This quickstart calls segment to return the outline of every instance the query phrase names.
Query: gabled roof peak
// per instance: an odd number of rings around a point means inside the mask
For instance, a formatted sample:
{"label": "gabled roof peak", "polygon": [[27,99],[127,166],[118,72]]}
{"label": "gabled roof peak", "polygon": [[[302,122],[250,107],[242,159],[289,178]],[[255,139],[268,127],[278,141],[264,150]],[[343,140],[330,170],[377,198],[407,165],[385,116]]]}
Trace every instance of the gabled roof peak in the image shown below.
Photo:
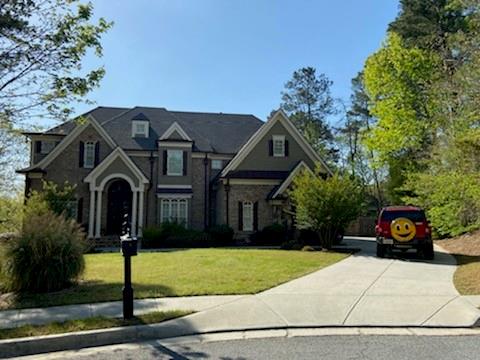
{"label": "gabled roof peak", "polygon": [[149,121],[148,117],[141,112],[139,113],[132,118],[132,120],[143,121]]}

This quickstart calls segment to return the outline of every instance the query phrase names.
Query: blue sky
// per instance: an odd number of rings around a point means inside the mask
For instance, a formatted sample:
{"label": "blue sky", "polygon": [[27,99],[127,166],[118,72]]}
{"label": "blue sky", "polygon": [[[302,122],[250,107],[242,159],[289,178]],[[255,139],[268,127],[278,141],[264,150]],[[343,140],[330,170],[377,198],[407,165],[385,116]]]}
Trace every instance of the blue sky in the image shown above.
{"label": "blue sky", "polygon": [[[104,57],[99,60],[89,55],[84,63],[86,69],[103,64],[107,72],[100,88],[88,96],[100,106],[156,106],[174,110],[250,113],[263,119],[280,104],[280,91],[295,69],[311,65],[334,81],[332,92],[335,97],[348,99],[350,92],[350,81],[362,67],[367,56],[377,49],[385,38],[387,24],[394,19],[398,10],[398,0],[355,0],[319,1],[295,0],[284,1],[264,0],[134,0],[94,0],[95,15],[114,21],[115,25],[104,37]],[[91,106],[83,105],[77,107],[77,114],[88,110]]]}

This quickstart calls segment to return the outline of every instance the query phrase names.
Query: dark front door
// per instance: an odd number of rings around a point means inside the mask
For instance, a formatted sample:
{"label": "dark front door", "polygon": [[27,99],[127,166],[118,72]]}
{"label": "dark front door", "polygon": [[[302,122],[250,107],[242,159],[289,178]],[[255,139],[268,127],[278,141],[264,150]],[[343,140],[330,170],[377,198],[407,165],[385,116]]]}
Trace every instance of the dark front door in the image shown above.
{"label": "dark front door", "polygon": [[132,192],[128,183],[124,180],[116,180],[111,183],[108,189],[107,214],[107,235],[123,235],[129,232],[132,203]]}

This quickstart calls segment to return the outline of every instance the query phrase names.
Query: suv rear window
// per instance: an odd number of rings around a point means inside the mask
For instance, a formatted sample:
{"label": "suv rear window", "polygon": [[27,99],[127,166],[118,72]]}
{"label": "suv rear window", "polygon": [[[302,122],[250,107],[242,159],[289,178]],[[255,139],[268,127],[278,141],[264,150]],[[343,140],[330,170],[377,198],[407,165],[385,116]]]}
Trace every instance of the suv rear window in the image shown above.
{"label": "suv rear window", "polygon": [[414,222],[422,222],[426,220],[425,214],[424,211],[384,211],[381,215],[381,221],[386,221],[390,222],[397,218],[398,218],[402,217],[407,218]]}

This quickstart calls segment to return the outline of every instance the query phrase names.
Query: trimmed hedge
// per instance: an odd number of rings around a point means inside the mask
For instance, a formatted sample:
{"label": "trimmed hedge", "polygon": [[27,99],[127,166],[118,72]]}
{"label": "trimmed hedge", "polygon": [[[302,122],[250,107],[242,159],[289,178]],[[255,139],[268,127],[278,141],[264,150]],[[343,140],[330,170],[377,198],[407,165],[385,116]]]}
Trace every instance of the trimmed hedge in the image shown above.
{"label": "trimmed hedge", "polygon": [[216,226],[211,228],[206,232],[188,229],[181,225],[176,223],[164,223],[159,226],[145,228],[143,233],[142,248],[200,248],[233,245],[233,229],[225,225]]}
{"label": "trimmed hedge", "polygon": [[253,245],[262,246],[281,246],[287,239],[287,230],[285,226],[277,223],[264,227],[261,231],[258,231],[250,236],[250,240]]}

